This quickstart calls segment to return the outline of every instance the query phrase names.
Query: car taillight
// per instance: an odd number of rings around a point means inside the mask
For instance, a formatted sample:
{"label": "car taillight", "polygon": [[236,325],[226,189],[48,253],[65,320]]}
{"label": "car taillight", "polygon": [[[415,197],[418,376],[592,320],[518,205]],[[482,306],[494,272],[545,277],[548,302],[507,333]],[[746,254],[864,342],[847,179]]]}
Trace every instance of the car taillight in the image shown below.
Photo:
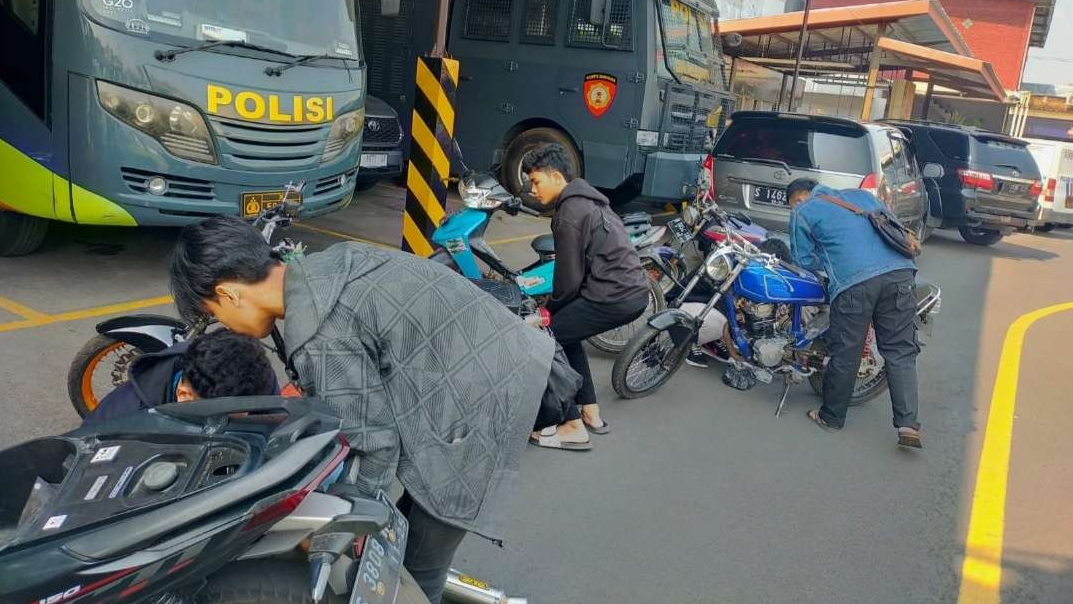
{"label": "car taillight", "polygon": [[308,484],[280,500],[255,513],[243,528],[243,530],[249,530],[265,524],[274,522],[286,516],[294,511],[308,495],[321,485],[344,461],[350,452],[350,445],[340,433],[340,439],[342,446],[340,450],[330,461],[323,470],[316,475]]}
{"label": "car taillight", "polygon": [[1056,183],[1056,178],[1049,178],[1047,183],[1046,192],[1044,199],[1046,202],[1053,203],[1055,195]]}
{"label": "car taillight", "polygon": [[993,191],[994,187],[994,177],[989,173],[975,170],[963,169],[958,170],[960,179],[964,187],[989,192]]}
{"label": "car taillight", "polygon": [[878,179],[876,173],[868,173],[861,182],[858,188],[866,191],[876,196],[878,189]]}

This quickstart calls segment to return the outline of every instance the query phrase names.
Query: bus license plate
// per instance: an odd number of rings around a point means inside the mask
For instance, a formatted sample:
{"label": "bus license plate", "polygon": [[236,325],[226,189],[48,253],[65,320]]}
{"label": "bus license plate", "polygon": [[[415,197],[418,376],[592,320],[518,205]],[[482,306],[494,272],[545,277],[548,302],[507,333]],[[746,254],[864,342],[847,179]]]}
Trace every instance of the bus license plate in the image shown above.
{"label": "bus license plate", "polygon": [[377,534],[367,535],[349,604],[394,604],[399,587],[401,570],[406,545],[408,530],[408,521],[390,502],[381,491],[377,498],[392,509],[392,518],[388,525]]}
{"label": "bus license plate", "polygon": [[766,187],[753,187],[753,201],[775,205],[788,206],[785,189]]}
{"label": "bus license plate", "polygon": [[692,238],[692,232],[682,219],[675,218],[668,222],[667,225],[678,242],[682,244],[688,243]]}
{"label": "bus license plate", "polygon": [[[285,191],[271,191],[269,192],[260,192],[244,193],[242,196],[242,215],[246,218],[257,218],[264,210],[273,208],[281,204],[286,193]],[[291,190],[290,195],[292,200],[296,200],[298,204],[302,203],[302,195]]]}
{"label": "bus license plate", "polygon": [[362,154],[360,160],[360,167],[369,168],[379,168],[386,167],[388,162],[388,156],[385,154]]}

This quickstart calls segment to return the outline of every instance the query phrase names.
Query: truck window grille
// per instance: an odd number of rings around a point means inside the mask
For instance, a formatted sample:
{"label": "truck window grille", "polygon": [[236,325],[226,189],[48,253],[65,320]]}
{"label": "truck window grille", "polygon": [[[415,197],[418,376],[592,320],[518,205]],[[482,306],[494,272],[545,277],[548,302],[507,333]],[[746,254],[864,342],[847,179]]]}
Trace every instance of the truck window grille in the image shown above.
{"label": "truck window grille", "polygon": [[466,8],[463,36],[469,38],[506,41],[510,38],[511,15],[512,0],[468,0]]}
{"label": "truck window grille", "polygon": [[606,0],[609,13],[608,25],[606,33],[602,24],[595,24],[590,22],[591,0],[574,0],[568,35],[568,44],[583,46],[609,47],[629,51],[632,47],[632,20],[631,16],[632,4],[631,0]]}
{"label": "truck window grille", "polygon": [[526,0],[525,12],[521,37],[522,42],[542,44],[555,44],[555,29],[558,16],[558,0]]}

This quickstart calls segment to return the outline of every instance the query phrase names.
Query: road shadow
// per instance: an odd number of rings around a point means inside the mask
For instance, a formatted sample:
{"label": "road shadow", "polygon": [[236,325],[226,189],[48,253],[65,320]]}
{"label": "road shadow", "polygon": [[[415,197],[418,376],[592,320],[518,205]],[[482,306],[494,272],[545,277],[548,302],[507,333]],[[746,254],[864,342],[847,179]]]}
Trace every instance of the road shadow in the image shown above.
{"label": "road shadow", "polygon": [[924,256],[928,253],[929,248],[941,248],[960,255],[980,255],[992,258],[1000,258],[1021,261],[1047,261],[1059,257],[1055,253],[1011,242],[1007,237],[992,246],[978,246],[964,242],[955,232],[950,232],[936,232],[926,243],[924,249]]}

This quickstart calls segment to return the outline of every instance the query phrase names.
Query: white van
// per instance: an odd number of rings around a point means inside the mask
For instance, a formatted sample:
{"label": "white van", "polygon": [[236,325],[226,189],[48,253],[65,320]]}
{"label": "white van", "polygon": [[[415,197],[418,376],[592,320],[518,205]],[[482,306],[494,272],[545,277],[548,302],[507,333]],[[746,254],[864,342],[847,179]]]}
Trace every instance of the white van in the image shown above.
{"label": "white van", "polygon": [[1044,186],[1040,196],[1040,212],[1038,220],[1042,224],[1035,230],[1047,232],[1057,227],[1067,228],[1073,224],[1073,143],[1038,139],[1024,139],[1030,143],[1028,149],[1035,159],[1040,170]]}

